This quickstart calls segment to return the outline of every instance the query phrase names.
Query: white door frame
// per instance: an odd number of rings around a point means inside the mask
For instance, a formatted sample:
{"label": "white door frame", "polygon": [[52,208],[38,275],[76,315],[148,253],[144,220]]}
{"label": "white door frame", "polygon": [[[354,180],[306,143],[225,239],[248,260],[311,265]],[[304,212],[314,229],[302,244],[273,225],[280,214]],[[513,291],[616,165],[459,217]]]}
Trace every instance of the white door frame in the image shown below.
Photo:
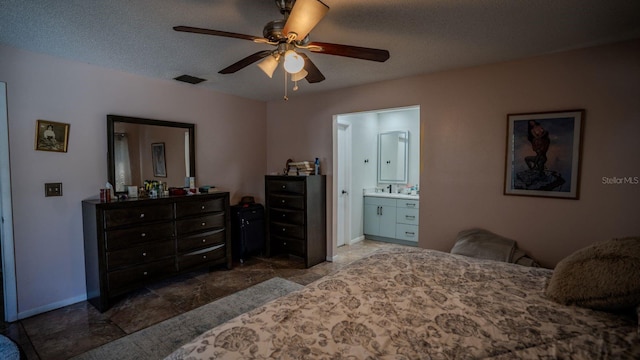
{"label": "white door frame", "polygon": [[15,269],[15,260],[13,228],[11,188],[10,166],[8,129],[8,121],[7,90],[6,83],[0,81],[0,217],[0,233],[2,249],[2,270],[4,293],[4,313],[5,321],[10,322],[18,320],[17,305],[17,287]]}
{"label": "white door frame", "polygon": [[[332,198],[333,196],[332,217],[332,240],[331,244],[332,248],[330,262],[334,259],[337,252],[338,230],[338,216],[345,216],[345,226],[349,227],[348,233],[350,234],[351,216],[351,203],[347,201],[347,208],[349,209],[346,214],[342,214],[342,211],[339,211],[338,198],[342,189],[339,189],[338,184],[339,171],[346,171],[340,167],[338,154],[339,154],[338,130],[339,126],[338,119],[339,115],[334,115],[332,127],[333,151],[332,157],[333,161],[333,170],[332,185],[333,191]],[[350,168],[345,170],[348,171],[348,181],[350,184],[351,179]],[[351,144],[350,138],[347,146],[350,150]],[[349,239],[344,242],[348,244]]]}
{"label": "white door frame", "polygon": [[[341,122],[339,118],[337,124],[338,130],[337,137],[338,147],[337,156],[339,160],[336,164],[338,170],[336,174],[338,181],[341,177],[344,181],[343,187],[335,190],[338,199],[342,196],[346,198],[344,201],[344,207],[338,207],[338,217],[343,219],[343,225],[342,234],[344,237],[344,245],[351,245],[351,213],[352,197],[351,192],[352,188],[351,177],[351,167],[352,127],[350,123]],[[345,197],[342,193],[344,189],[348,192]],[[336,239],[336,246],[340,237],[340,233]],[[341,128],[344,132],[340,133]]]}

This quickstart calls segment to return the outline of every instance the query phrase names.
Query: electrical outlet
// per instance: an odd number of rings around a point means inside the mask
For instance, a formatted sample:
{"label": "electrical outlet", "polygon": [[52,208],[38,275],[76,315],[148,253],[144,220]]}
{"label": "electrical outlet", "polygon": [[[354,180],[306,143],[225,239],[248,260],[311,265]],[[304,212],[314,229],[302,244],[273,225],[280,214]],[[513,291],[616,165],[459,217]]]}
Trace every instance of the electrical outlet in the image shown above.
{"label": "electrical outlet", "polygon": [[55,196],[62,196],[62,183],[45,183],[45,195],[46,197]]}

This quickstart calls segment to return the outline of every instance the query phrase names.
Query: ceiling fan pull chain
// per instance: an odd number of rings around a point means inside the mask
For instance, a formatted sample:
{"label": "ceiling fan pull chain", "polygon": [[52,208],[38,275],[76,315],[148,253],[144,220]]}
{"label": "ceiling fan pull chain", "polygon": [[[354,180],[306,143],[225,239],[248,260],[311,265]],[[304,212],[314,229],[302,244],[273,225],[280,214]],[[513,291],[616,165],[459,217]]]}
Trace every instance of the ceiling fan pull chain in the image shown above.
{"label": "ceiling fan pull chain", "polygon": [[288,100],[287,91],[287,71],[283,71],[284,75],[284,100],[286,101]]}

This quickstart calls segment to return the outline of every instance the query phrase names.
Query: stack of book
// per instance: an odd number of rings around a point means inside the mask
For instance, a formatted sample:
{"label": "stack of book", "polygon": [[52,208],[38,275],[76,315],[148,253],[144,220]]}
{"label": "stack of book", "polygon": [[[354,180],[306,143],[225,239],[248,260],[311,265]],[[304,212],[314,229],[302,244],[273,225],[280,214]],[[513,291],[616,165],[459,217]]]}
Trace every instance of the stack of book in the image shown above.
{"label": "stack of book", "polygon": [[302,176],[306,176],[314,174],[314,169],[313,162],[309,161],[302,161],[298,162],[289,162],[288,164],[287,175],[293,176],[298,175]]}

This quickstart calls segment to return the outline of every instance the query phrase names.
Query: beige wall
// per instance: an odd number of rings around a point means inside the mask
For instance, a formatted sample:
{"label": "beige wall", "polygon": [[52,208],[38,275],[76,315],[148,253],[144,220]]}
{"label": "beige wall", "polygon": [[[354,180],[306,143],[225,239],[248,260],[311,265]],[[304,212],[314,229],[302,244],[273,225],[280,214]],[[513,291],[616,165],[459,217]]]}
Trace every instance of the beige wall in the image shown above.
{"label": "beige wall", "polygon": [[[601,177],[640,176],[640,147],[637,140],[640,133],[640,40],[613,45],[550,55],[524,60],[444,72],[314,95],[301,91],[287,101],[269,102],[267,113],[267,170],[280,170],[287,158],[302,159],[320,157],[324,173],[329,175],[328,187],[331,192],[332,156],[332,117],[337,114],[413,105],[421,106],[421,152],[420,247],[449,251],[457,232],[470,227],[483,227],[516,240],[519,246],[547,267],[552,267],[563,257],[586,245],[613,237],[640,235],[640,185],[604,185]],[[506,196],[502,195],[506,138],[506,115],[513,113],[564,110],[585,108],[586,114],[583,144],[580,199],[575,200]],[[328,213],[331,220],[332,197],[328,196]]]}
{"label": "beige wall", "polygon": [[[191,123],[195,123],[196,165],[196,185],[210,184],[230,192],[232,204],[245,195],[260,197],[264,190],[263,182],[266,142],[266,106],[264,102],[245,99],[170,80],[153,79],[21,50],[0,45],[0,80],[7,82],[7,93],[14,230],[15,255],[18,301],[18,316],[22,318],[86,299],[85,287],[81,200],[96,196],[107,181],[107,149],[106,114],[112,114]],[[68,153],[34,151],[34,131],[37,118],[70,124]],[[45,182],[63,182],[63,197],[44,197]]]}
{"label": "beige wall", "polygon": [[[232,204],[244,195],[253,195],[263,203],[264,173],[282,170],[287,158],[308,159],[319,157],[331,191],[332,154],[332,117],[337,114],[414,105],[421,105],[421,247],[449,250],[458,231],[471,226],[481,226],[517,240],[521,246],[548,267],[581,246],[615,236],[640,235],[640,185],[602,185],[602,176],[640,176],[638,136],[640,132],[640,41],[553,55],[528,60],[432,74],[315,95],[304,95],[304,87],[287,102],[257,102],[171,81],[156,80],[7,47],[0,45],[0,78],[7,86],[15,252],[19,317],[25,317],[85,299],[81,199],[95,196],[106,181],[106,113],[196,123],[196,160],[198,185],[209,184],[231,192]],[[507,113],[569,109],[586,109],[581,194],[579,201],[502,196],[506,123]],[[70,123],[69,151],[65,153],[34,151],[33,144],[36,119]],[[45,198],[43,192],[44,182],[63,182],[63,197]],[[330,220],[333,201],[328,198]]]}

